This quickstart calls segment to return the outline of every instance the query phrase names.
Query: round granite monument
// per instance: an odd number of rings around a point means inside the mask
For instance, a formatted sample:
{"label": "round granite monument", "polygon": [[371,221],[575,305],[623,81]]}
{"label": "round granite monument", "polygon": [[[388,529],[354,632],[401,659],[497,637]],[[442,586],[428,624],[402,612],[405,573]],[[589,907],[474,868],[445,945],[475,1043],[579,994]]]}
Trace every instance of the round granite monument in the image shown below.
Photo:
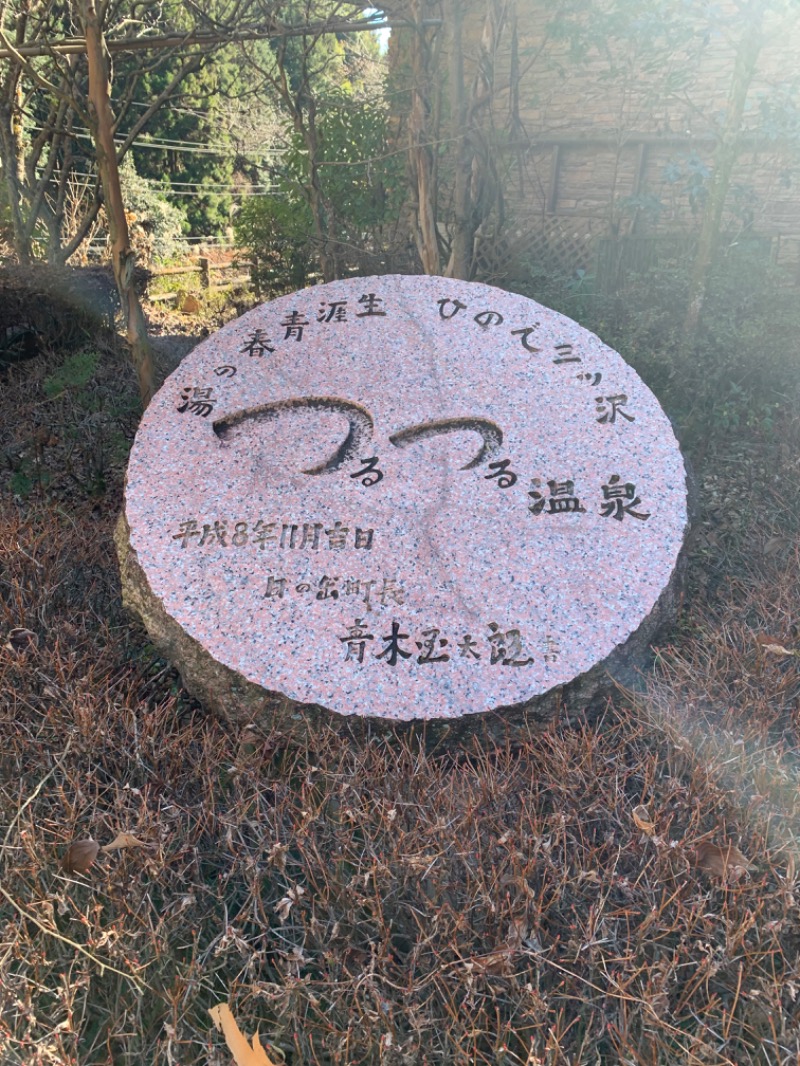
{"label": "round granite monument", "polygon": [[672,618],[679,558],[687,526],[687,474],[670,424],[652,393],[618,354],[573,321],[526,298],[480,284],[426,276],[388,276],[337,281],[284,296],[241,316],[197,347],[168,379],[145,413],[131,455],[117,540],[125,600],[141,617],[155,645],[179,668],[187,687],[203,704],[232,720],[306,732],[322,718],[350,729],[416,720],[445,724],[459,734],[479,726],[498,733],[589,707],[615,678],[629,683],[657,627]]}

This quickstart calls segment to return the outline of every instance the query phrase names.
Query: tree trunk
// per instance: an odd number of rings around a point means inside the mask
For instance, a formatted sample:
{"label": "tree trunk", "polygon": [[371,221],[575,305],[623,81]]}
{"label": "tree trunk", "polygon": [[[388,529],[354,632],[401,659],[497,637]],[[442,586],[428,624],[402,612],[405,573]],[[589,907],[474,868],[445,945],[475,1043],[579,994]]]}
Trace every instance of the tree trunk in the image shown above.
{"label": "tree trunk", "polygon": [[13,246],[20,263],[25,264],[30,262],[32,255],[30,241],[26,234],[24,220],[21,208],[22,192],[16,168],[14,139],[11,127],[11,122],[5,104],[0,109],[0,157],[6,188],[6,193],[11,218]]}
{"label": "tree trunk", "polygon": [[686,342],[696,330],[700,321],[708,289],[710,274],[718,249],[723,213],[739,148],[739,139],[748,93],[754,76],[761,47],[765,0],[751,0],[746,27],[738,45],[723,126],[715,152],[708,198],[703,218],[690,280],[689,301],[683,325],[683,337]]}
{"label": "tree trunk", "polygon": [[450,51],[450,86],[451,108],[450,122],[453,136],[456,140],[456,162],[454,180],[454,226],[450,255],[444,276],[469,280],[472,274],[474,233],[471,190],[473,159],[464,73],[463,54],[463,10],[461,0],[449,0],[447,7],[447,22],[451,28]]}
{"label": "tree trunk", "polygon": [[20,70],[15,66],[9,72],[2,87],[3,99],[0,105],[0,156],[12,226],[14,250],[21,264],[28,264],[32,258],[31,236],[26,227],[22,208],[24,175],[23,167],[22,118],[20,111]]}
{"label": "tree trunk", "polygon": [[437,185],[435,174],[431,135],[427,120],[428,107],[424,94],[431,80],[429,52],[422,23],[421,0],[412,0],[412,12],[416,24],[412,40],[412,101],[409,119],[409,166],[415,191],[416,209],[413,225],[415,240],[424,272],[430,275],[438,275],[441,269],[436,221]]}
{"label": "tree trunk", "polygon": [[300,131],[304,139],[309,156],[309,201],[318,248],[318,256],[324,282],[330,282],[337,278],[337,258],[331,251],[331,212],[322,188],[319,164],[319,136],[316,123],[316,102],[309,92],[306,109],[305,122],[300,111]]}
{"label": "tree trunk", "polygon": [[112,262],[133,363],[136,370],[143,406],[147,406],[154,392],[154,380],[152,355],[145,318],[134,285],[135,256],[131,249],[127,221],[121,188],[114,141],[114,122],[110,99],[110,81],[105,42],[99,18],[93,0],[80,0],[80,14],[86,41],[89,84],[88,89],[89,107],[99,175],[102,184],[111,245]]}
{"label": "tree trunk", "polygon": [[497,179],[490,146],[491,142],[479,127],[478,116],[482,110],[491,108],[494,91],[494,60],[504,20],[504,10],[497,0],[487,0],[476,74],[468,94],[463,67],[463,6],[460,0],[449,0],[447,20],[452,29],[451,42],[451,135],[456,144],[456,166],[454,180],[454,226],[450,257],[445,272],[446,276],[469,280],[474,273],[477,236],[481,227],[488,219],[497,200]]}

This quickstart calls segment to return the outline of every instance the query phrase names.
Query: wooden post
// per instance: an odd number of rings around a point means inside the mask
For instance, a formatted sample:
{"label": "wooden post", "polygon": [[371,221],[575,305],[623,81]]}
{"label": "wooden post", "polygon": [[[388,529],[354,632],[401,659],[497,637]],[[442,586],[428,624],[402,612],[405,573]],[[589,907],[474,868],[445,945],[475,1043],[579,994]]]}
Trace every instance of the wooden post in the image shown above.
{"label": "wooden post", "polygon": [[560,172],[561,166],[561,144],[555,143],[552,150],[550,174],[545,206],[545,210],[547,214],[555,214],[558,197]]}
{"label": "wooden post", "polygon": [[250,272],[251,282],[255,296],[259,301],[261,298],[261,290],[258,259],[257,256],[254,256],[250,264]]}
{"label": "wooden post", "polygon": [[205,291],[211,288],[211,277],[210,262],[208,257],[201,256],[199,259],[200,272],[201,278],[201,286]]}

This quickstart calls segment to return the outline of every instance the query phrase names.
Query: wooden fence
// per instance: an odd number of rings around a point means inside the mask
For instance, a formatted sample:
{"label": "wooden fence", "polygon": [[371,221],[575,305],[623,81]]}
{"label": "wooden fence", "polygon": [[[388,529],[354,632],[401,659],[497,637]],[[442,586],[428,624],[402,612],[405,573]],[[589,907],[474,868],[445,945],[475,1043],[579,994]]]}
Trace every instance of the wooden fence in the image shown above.
{"label": "wooden fence", "polygon": [[[206,256],[200,256],[195,260],[191,260],[185,264],[155,269],[149,272],[152,278],[175,276],[190,276],[199,275],[199,287],[205,291],[224,291],[245,284],[251,284],[258,295],[258,274],[255,263],[233,260],[223,263],[216,263]],[[148,294],[148,298],[151,303],[168,302],[177,300],[179,291],[170,291],[164,293]],[[213,274],[225,274],[245,267],[249,273],[238,275],[220,282],[215,282]]]}
{"label": "wooden fence", "polygon": [[[511,262],[522,272],[543,272],[553,276],[585,277],[584,291],[607,295],[623,295],[632,283],[658,268],[674,268],[688,270],[696,248],[696,237],[687,232],[612,238],[564,229],[561,221],[552,220],[549,225],[511,241],[503,239],[491,243],[479,256],[479,278],[490,281],[507,275]],[[150,277],[198,277],[200,290],[221,292],[245,284],[251,287],[258,301],[273,291],[272,274],[278,282],[279,272],[269,270],[256,260],[231,260],[213,263],[208,256],[200,256],[183,264],[151,270]],[[768,235],[746,234],[731,243],[727,253],[734,257],[748,252],[751,262],[771,263],[782,268],[786,283],[800,286],[800,235]],[[179,291],[147,295],[151,303],[164,303],[178,300]],[[308,273],[304,284],[314,284],[322,279],[317,273]],[[345,271],[344,276],[359,274],[359,269]]]}

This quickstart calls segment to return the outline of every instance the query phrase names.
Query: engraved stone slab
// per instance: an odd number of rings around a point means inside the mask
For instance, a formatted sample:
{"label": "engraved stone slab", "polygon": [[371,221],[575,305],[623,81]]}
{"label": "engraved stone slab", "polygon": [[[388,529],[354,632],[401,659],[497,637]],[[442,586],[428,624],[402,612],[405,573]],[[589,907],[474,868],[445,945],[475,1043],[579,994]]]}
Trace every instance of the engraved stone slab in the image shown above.
{"label": "engraved stone slab", "polygon": [[459,719],[502,708],[524,720],[526,708],[547,716],[560,700],[589,701],[606,669],[624,665],[626,649],[639,649],[669,598],[687,523],[686,474],[672,428],[654,396],[620,356],[574,322],[526,298],[483,285],[426,276],[390,276],[339,281],[287,295],[246,314],[197,347],[165,383],[143,418],[129,462],[123,520],[118,537],[126,598],[142,615],[156,643],[180,667],[187,685],[205,702],[233,719],[298,720],[298,705],[374,720]]}

